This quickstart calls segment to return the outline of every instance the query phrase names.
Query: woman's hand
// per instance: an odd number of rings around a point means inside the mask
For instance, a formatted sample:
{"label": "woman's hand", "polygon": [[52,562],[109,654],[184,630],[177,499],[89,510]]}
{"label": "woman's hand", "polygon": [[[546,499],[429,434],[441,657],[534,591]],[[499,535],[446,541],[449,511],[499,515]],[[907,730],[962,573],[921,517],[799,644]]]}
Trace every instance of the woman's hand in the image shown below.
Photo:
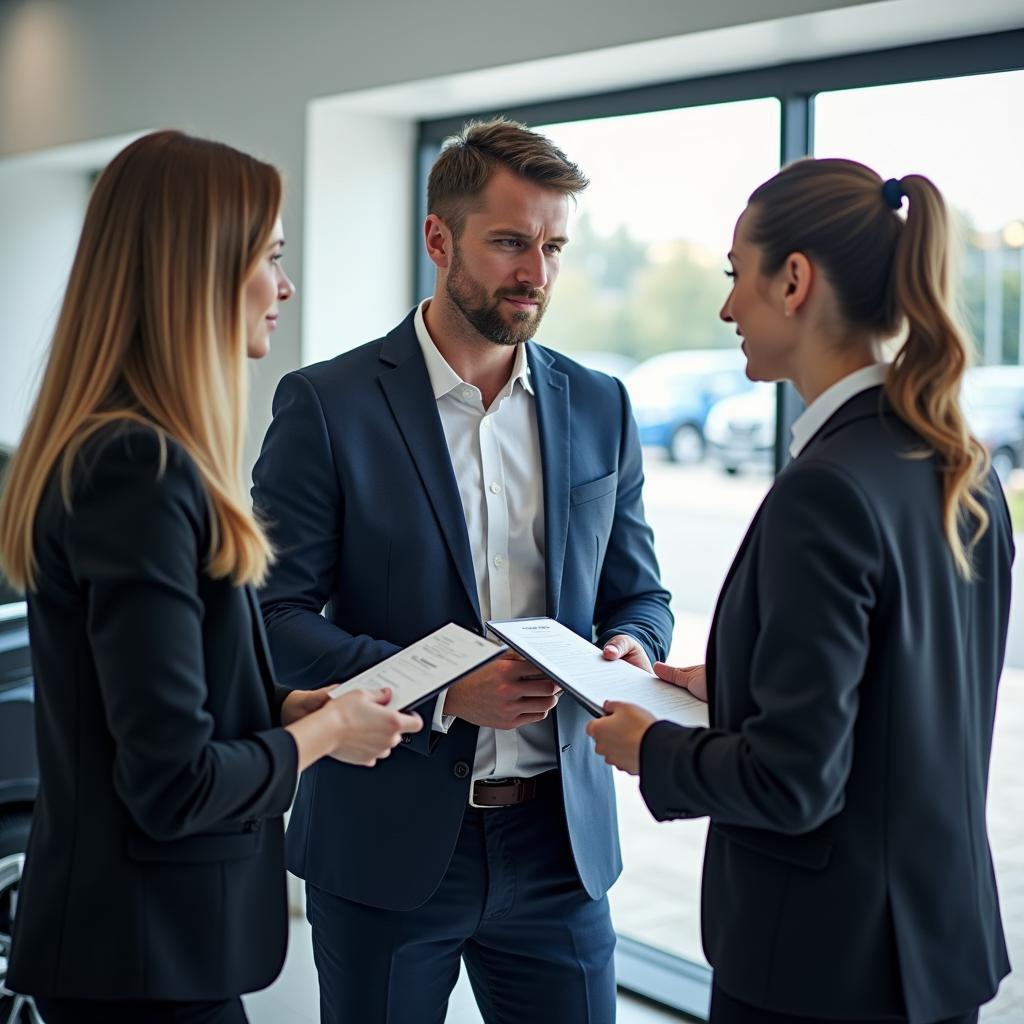
{"label": "woman's hand", "polygon": [[371,767],[380,759],[388,756],[393,748],[401,742],[403,733],[415,733],[422,729],[423,723],[419,715],[403,713],[387,707],[392,695],[388,689],[369,691],[354,689],[334,699],[328,696],[334,685],[312,691],[293,691],[282,704],[282,718],[286,730],[294,737],[298,750],[298,768],[300,772],[327,754],[346,763]]}
{"label": "woman's hand", "polygon": [[632,775],[639,775],[640,748],[643,735],[656,720],[652,714],[633,704],[616,701],[606,701],[604,705],[606,716],[588,723],[586,732],[594,739],[596,752],[609,764]]}
{"label": "woman's hand", "polygon": [[706,703],[708,699],[705,667],[703,664],[686,667],[673,667],[661,662],[656,662],[654,668],[655,674],[661,679],[688,690],[696,697]]}
{"label": "woman's hand", "polygon": [[287,726],[324,706],[329,699],[330,692],[334,689],[336,684],[332,684],[315,690],[292,690],[281,705],[281,724]]}
{"label": "woman's hand", "polygon": [[371,767],[380,759],[388,757],[392,749],[400,743],[403,733],[414,733],[422,730],[423,722],[418,714],[409,714],[390,709],[386,706],[391,697],[391,691],[387,688],[373,691],[355,690],[332,700],[330,710],[335,713],[338,744],[331,752],[331,757],[347,763]]}

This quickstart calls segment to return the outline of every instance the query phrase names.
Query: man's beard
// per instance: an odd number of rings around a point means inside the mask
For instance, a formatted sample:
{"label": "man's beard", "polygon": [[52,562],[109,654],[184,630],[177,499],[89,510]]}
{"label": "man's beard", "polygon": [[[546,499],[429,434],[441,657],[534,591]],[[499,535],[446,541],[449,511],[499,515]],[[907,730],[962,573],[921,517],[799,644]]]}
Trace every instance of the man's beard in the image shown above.
{"label": "man's beard", "polygon": [[[451,268],[446,280],[446,291],[449,298],[472,327],[482,336],[495,344],[513,346],[534,337],[547,307],[548,298],[543,290],[524,287],[517,289],[504,289],[491,298],[486,291],[467,271],[458,246],[456,244]],[[511,323],[505,320],[501,312],[501,304],[504,297],[513,297],[529,299],[538,303],[535,313],[524,310],[513,313]]]}

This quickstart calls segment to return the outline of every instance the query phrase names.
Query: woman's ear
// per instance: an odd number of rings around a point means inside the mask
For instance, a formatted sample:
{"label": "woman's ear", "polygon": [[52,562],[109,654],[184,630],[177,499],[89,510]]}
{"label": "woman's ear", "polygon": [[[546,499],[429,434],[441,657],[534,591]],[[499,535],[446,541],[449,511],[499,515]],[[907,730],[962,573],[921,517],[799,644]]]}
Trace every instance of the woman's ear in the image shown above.
{"label": "woman's ear", "polygon": [[796,314],[808,298],[814,274],[814,267],[802,252],[793,252],[787,256],[782,272],[783,296],[782,294],[783,314],[788,317]]}

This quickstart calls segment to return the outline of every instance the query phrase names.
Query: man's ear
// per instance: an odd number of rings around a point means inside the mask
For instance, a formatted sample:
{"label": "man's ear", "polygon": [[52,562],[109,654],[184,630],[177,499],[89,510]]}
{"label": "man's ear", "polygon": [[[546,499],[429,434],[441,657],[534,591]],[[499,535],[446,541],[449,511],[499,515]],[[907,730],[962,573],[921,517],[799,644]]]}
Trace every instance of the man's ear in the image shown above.
{"label": "man's ear", "polygon": [[428,214],[423,227],[425,248],[429,259],[439,269],[449,270],[454,250],[454,243],[452,233],[444,221],[435,214]]}
{"label": "man's ear", "polygon": [[794,316],[805,303],[809,295],[814,275],[814,267],[803,252],[792,252],[786,258],[782,272],[783,293],[782,298],[784,316]]}

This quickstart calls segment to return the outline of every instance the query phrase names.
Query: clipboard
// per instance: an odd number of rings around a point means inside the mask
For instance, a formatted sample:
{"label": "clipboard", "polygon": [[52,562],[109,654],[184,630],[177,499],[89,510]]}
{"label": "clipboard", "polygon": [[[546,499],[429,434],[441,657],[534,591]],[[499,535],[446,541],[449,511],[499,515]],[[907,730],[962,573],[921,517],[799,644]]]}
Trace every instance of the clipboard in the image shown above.
{"label": "clipboard", "polygon": [[504,643],[497,644],[455,623],[449,623],[335,687],[329,696],[336,698],[353,689],[391,689],[393,706],[402,711],[412,710],[472,672],[498,658],[509,649]]}
{"label": "clipboard", "polygon": [[636,704],[661,719],[692,727],[708,727],[708,706],[689,692],[622,660],[607,661],[598,647],[549,617],[529,617],[519,619],[487,621],[488,628],[506,644],[556,682],[594,717],[604,717],[604,700],[617,700]]}

